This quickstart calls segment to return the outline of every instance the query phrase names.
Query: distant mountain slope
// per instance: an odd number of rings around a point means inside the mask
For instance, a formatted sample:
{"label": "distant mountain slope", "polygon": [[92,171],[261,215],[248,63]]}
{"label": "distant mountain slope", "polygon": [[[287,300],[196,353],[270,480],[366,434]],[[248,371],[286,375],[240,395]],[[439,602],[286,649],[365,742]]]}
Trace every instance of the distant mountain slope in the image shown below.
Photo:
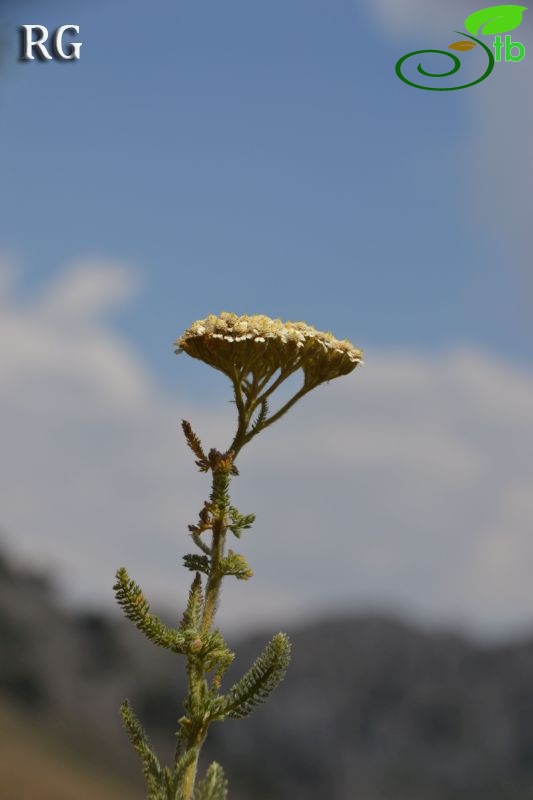
{"label": "distant mountain slope", "polygon": [[119,800],[142,800],[144,794],[136,790],[121,777],[115,777],[109,772],[97,769],[91,759],[74,754],[67,745],[67,736],[52,735],[46,724],[37,725],[31,717],[4,705],[0,706],[0,797],[4,800]]}
{"label": "distant mountain slope", "polygon": [[[458,636],[429,633],[391,619],[367,616],[323,621],[300,631],[291,631],[295,654],[286,680],[268,703],[247,720],[212,727],[205,760],[215,757],[224,764],[230,779],[230,800],[458,800],[531,800],[533,796],[533,641],[484,649]],[[128,696],[159,747],[170,755],[174,728],[184,694],[183,661],[149,644],[128,622],[93,614],[69,614],[54,606],[52,589],[40,578],[12,568],[3,560],[0,565],[0,695],[45,725],[61,726],[72,757],[83,758],[103,772],[113,768],[119,775],[132,776],[142,798],[141,772],[120,724],[117,706]],[[231,643],[239,654],[225,685],[243,673],[262,648],[267,635]],[[1,800],[26,800],[24,795],[3,796]],[[85,800],[80,790],[71,800]],[[27,772],[36,769],[30,757]]]}

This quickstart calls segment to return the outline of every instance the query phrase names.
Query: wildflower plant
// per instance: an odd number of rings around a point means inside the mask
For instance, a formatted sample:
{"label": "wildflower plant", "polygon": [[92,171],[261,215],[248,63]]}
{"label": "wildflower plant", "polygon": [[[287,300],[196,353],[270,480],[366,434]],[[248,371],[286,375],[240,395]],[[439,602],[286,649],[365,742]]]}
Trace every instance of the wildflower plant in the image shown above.
{"label": "wildflower plant", "polygon": [[[300,399],[318,385],[351,372],[362,363],[362,353],[347,340],[339,341],[332,334],[320,332],[302,322],[283,322],[263,316],[240,316],[224,312],[193,323],[176,342],[176,353],[186,353],[224,373],[232,383],[238,417],[236,434],[228,450],[222,452],[214,448],[206,452],[188,421],[181,422],[186,441],[194,455],[199,472],[211,473],[211,493],[200,511],[196,523],[189,525],[190,536],[198,551],[184,556],[184,566],[194,574],[185,611],[177,628],[168,627],[152,613],[141,589],[129,576],[125,568],[118,569],[114,588],[117,600],[127,616],[152,642],[185,658],[188,681],[188,696],[184,704],[184,714],[178,721],[174,762],[171,767],[161,765],[141,724],[127,700],[121,707],[123,720],[133,745],[141,757],[149,800],[226,800],[227,782],[220,764],[212,763],[203,779],[197,781],[197,762],[211,723],[246,717],[266,700],[283,678],[290,659],[290,641],[284,633],[276,634],[246,673],[229,689],[222,691],[222,678],[235,657],[214,622],[222,580],[228,576],[247,581],[253,573],[244,556],[226,547],[226,540],[230,534],[237,539],[254,523],[255,515],[242,513],[230,503],[229,487],[232,477],[238,475],[236,460],[242,448],[261,432],[278,420]],[[281,384],[298,371],[304,373],[301,387],[274,412],[270,411],[271,397]]]}

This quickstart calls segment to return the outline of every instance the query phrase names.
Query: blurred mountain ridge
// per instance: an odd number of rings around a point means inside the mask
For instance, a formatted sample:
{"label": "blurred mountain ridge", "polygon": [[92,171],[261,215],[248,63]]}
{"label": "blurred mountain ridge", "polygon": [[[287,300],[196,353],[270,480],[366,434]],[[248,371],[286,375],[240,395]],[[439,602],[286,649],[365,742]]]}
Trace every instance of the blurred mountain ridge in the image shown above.
{"label": "blurred mountain ridge", "polygon": [[[324,620],[300,630],[289,630],[293,643],[293,659],[286,679],[269,702],[245,721],[229,721],[211,728],[203,764],[215,758],[223,764],[230,780],[230,800],[317,800],[327,795],[338,800],[520,800],[533,799],[533,638],[504,645],[481,645],[453,633],[431,632],[386,616],[366,615]],[[72,771],[72,764],[89,766],[77,772],[80,788],[71,800],[90,797],[92,775],[113,776],[125,787],[98,790],[101,800],[143,799],[143,785],[138,762],[122,728],[117,708],[128,696],[164,759],[172,757],[173,735],[185,693],[184,659],[154,647],[126,620],[93,612],[71,612],[56,605],[52,581],[14,565],[0,553],[0,754],[1,800],[27,800],[33,793],[17,786],[16,757],[6,758],[6,743],[28,749],[34,739],[58,742],[50,761]],[[238,654],[224,684],[226,688],[245,671],[265,645],[263,634],[228,643]],[[46,796],[43,773],[31,756],[22,760],[25,778],[34,766],[42,798]],[[68,800],[70,789],[50,792],[50,800]]]}

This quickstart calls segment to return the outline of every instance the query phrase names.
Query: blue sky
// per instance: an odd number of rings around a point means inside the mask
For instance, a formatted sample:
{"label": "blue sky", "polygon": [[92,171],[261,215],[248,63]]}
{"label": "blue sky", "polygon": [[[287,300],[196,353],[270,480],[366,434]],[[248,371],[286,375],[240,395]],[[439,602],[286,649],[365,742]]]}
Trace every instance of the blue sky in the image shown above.
{"label": "blue sky", "polygon": [[[105,3],[59,2],[3,7],[4,40],[8,43],[0,79],[1,140],[0,161],[0,436],[11,457],[0,468],[4,537],[22,557],[55,564],[71,597],[108,603],[113,569],[123,561],[138,569],[140,580],[165,604],[175,585],[177,523],[185,529],[203,495],[178,436],[177,421],[187,415],[220,447],[229,441],[229,388],[202,365],[174,357],[171,342],[195,319],[223,309],[305,320],[365,348],[365,371],[304,401],[291,426],[284,422],[245,460],[251,476],[241,479],[260,521],[257,539],[246,540],[258,580],[245,608],[236,589],[228,590],[228,618],[314,613],[321,607],[385,606],[498,634],[530,623],[533,505],[531,500],[533,407],[530,252],[533,113],[528,102],[533,61],[498,66],[491,78],[473,89],[447,93],[416,91],[394,76],[395,60],[415,48],[447,45],[475,2],[377,0],[374,4],[293,0],[205,2]],[[78,64],[18,63],[16,25],[79,23],[83,54]],[[326,546],[345,549],[336,575],[328,565]],[[520,36],[530,47],[532,25],[526,18]],[[343,507],[348,496],[355,509],[347,525]],[[301,546],[309,559],[302,570]]]}
{"label": "blue sky", "polygon": [[392,70],[403,45],[389,41],[357,3],[289,2],[179,3],[160,2],[156,15],[142,3],[83,4],[56,5],[53,12],[33,9],[24,16],[52,27],[67,20],[81,25],[82,59],[76,64],[9,63],[0,91],[3,118],[1,168],[4,189],[0,202],[4,249],[20,258],[24,287],[29,292],[72,259],[92,254],[133,263],[143,276],[144,291],[119,323],[163,374],[171,368],[166,347],[188,320],[224,308],[313,320],[318,327],[332,328],[339,319],[342,333],[369,347],[377,345],[436,347],[465,340],[493,347],[511,357],[530,360],[532,351],[511,311],[522,290],[507,256],[511,243],[499,234],[494,214],[479,222],[470,215],[469,171],[461,148],[474,124],[471,93],[418,93],[399,83]]}

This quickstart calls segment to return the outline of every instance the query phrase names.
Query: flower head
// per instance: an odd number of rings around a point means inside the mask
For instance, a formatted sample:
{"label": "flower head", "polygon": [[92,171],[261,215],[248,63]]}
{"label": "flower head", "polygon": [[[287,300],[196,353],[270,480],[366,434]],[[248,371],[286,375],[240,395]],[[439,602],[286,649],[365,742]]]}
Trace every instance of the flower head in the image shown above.
{"label": "flower head", "polygon": [[[321,332],[303,322],[284,322],[261,315],[241,316],[223,311],[219,316],[212,315],[193,323],[175,343],[177,353],[185,352],[221,371],[229,377],[233,384],[239,419],[238,429],[231,448],[235,455],[255,435],[278,419],[302,396],[320,384],[349,373],[362,363],[362,352],[346,340],[338,340],[330,333]],[[272,393],[287,378],[301,368],[304,378],[302,388],[275,413],[269,416],[268,404]]]}
{"label": "flower head", "polygon": [[349,373],[362,363],[362,352],[346,340],[338,340],[330,333],[321,332],[303,322],[284,322],[261,315],[249,316],[223,312],[219,316],[211,315],[204,319],[194,322],[176,342],[177,352],[185,352],[225,373],[233,380],[238,375],[245,376],[249,374],[259,379],[268,374],[273,375],[277,370],[291,374],[298,369],[303,369],[305,385],[311,387]]}

